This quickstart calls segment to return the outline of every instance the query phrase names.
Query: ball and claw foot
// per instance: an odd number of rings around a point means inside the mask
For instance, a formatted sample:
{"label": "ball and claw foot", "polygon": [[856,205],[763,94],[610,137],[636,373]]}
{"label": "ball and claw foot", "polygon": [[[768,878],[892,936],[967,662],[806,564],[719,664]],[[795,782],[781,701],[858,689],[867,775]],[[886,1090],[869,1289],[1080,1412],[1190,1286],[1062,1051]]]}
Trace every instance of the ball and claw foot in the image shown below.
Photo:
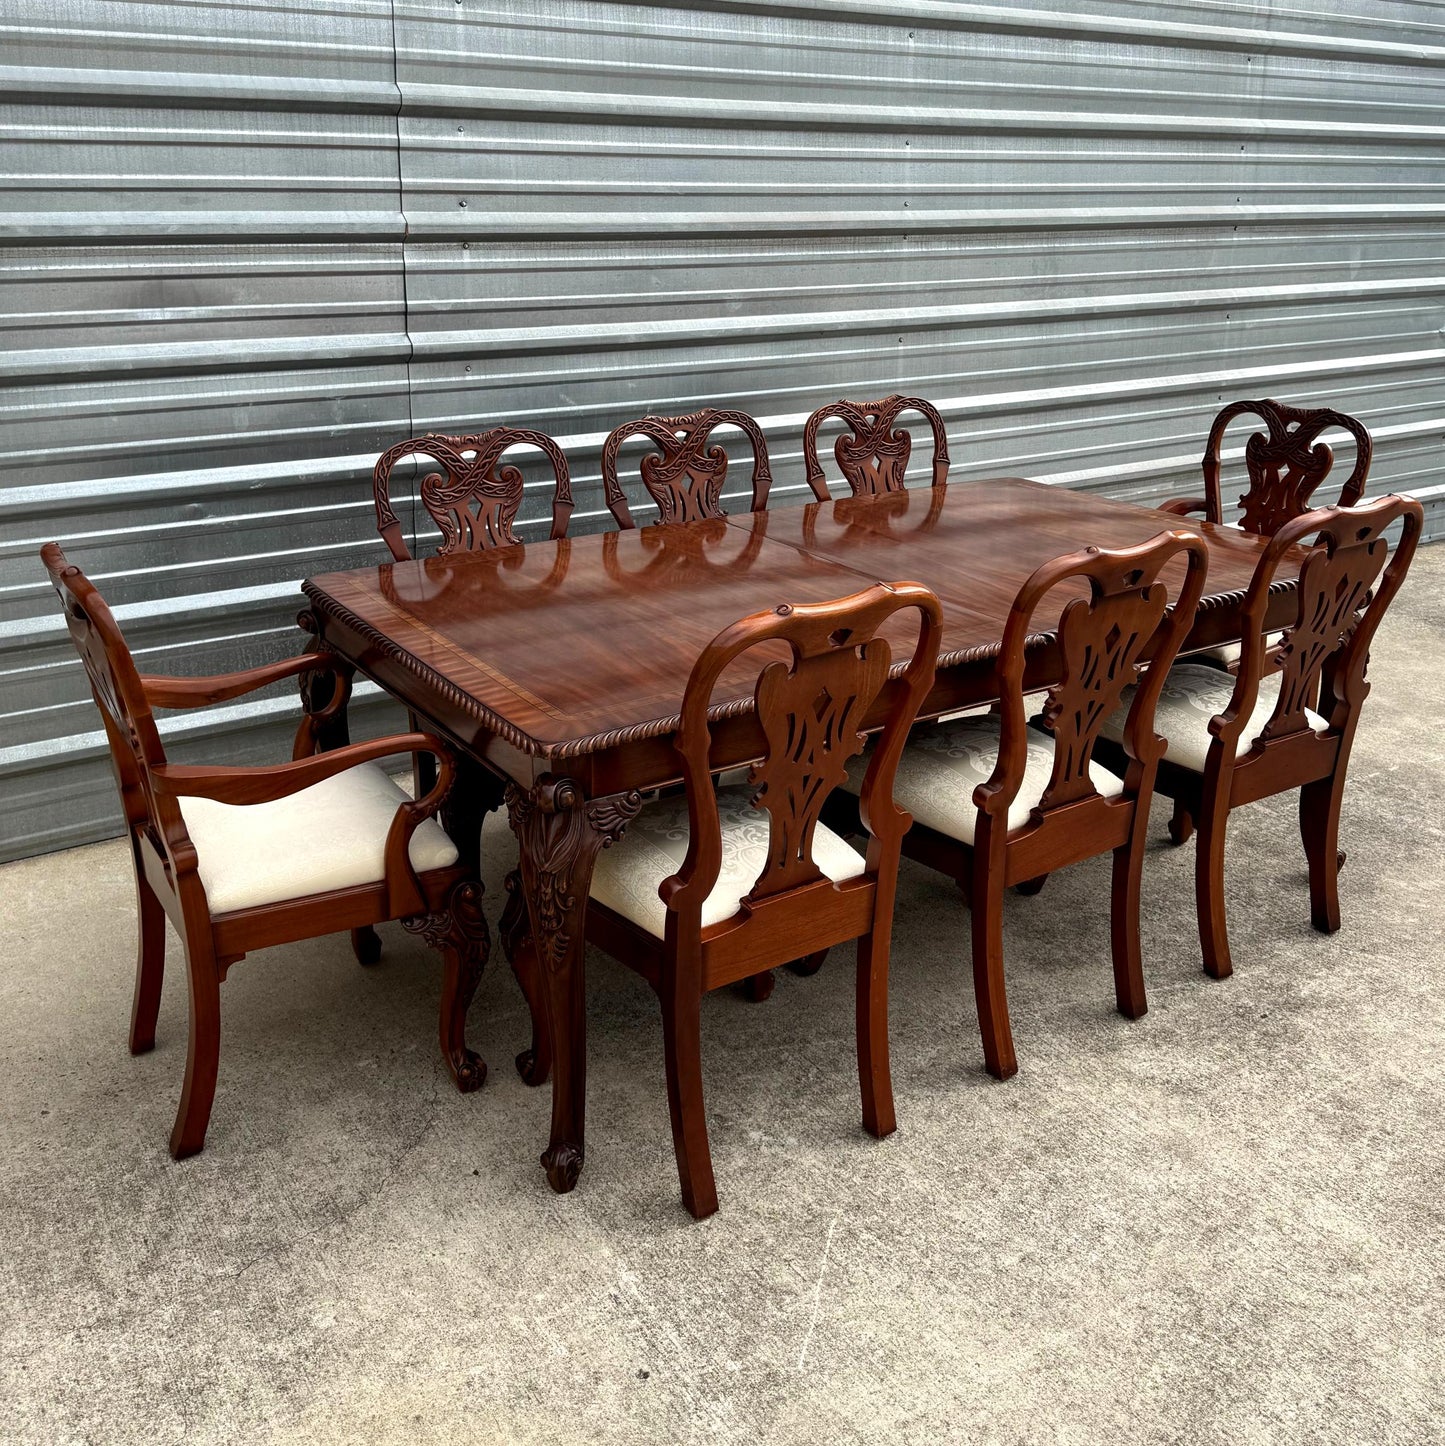
{"label": "ball and claw foot", "polygon": [[487,1076],[487,1065],[475,1051],[467,1049],[462,1052],[460,1059],[454,1056],[449,1061],[451,1072],[458,1091],[464,1094],[474,1092],[482,1087]]}
{"label": "ball and claw foot", "polygon": [[561,1194],[569,1193],[575,1187],[583,1162],[583,1155],[574,1145],[563,1144],[550,1147],[540,1158],[549,1183],[554,1192]]}

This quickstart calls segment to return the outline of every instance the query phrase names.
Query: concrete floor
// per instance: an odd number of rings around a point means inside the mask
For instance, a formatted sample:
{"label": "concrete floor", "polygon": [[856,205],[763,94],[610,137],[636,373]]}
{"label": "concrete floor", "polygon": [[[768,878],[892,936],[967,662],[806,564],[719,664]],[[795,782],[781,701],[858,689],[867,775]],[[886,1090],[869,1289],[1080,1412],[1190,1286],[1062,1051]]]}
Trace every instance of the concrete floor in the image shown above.
{"label": "concrete floor", "polygon": [[[1057,875],[1038,899],[1010,899],[1005,938],[1021,1074],[1003,1086],[983,1075],[964,955],[967,917],[951,886],[906,865],[894,948],[893,1043],[900,1132],[881,1144],[860,1133],[853,1058],[850,967],[836,960],[811,981],[785,976],[764,1006],[720,993],[704,1009],[708,1101],[722,1212],[696,1225],[677,1202],[655,1003],[640,981],[600,956],[592,961],[588,1165],[575,1194],[553,1197],[535,1163],[547,1131],[548,1093],[523,1086],[509,1062],[527,1038],[526,1012],[504,963],[490,968],[470,1020],[492,1074],[479,1095],[454,1094],[433,1041],[440,966],[424,945],[391,926],[380,966],[360,969],[340,937],[251,956],[227,982],[221,1083],[206,1153],[178,1166],[164,1152],[185,1058],[185,995],[175,950],[154,1054],[126,1054],[134,907],[123,849],[111,843],[0,869],[7,956],[1,972],[0,1439],[41,1443],[150,1441],[465,1442],[1435,1442],[1445,1437],[1445,830],[1444,548],[1425,551],[1380,639],[1346,801],[1342,932],[1313,934],[1291,798],[1273,799],[1234,816],[1229,871],[1236,977],[1216,984],[1201,974],[1192,914],[1191,851],[1158,842],[1145,871],[1144,943],[1151,1013],[1133,1025],[1112,1012],[1104,861]],[[504,827],[490,839],[492,900],[510,839]]]}

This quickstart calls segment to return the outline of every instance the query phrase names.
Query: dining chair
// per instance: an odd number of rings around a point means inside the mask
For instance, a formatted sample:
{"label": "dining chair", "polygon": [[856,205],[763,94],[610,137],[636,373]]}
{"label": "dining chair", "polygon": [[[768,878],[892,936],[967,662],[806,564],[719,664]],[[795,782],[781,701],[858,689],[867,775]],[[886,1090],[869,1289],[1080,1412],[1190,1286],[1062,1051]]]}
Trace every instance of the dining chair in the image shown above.
{"label": "dining chair", "polygon": [[429,458],[443,470],[423,473],[419,488],[420,501],[442,534],[437,556],[466,551],[483,551],[517,544],[514,528],[524,489],[522,472],[514,465],[501,463],[505,452],[522,445],[542,451],[554,475],[551,539],[565,537],[573,508],[568,463],[557,442],[540,431],[498,426],[480,433],[461,436],[428,435],[399,442],[380,456],[373,470],[373,488],[378,530],[397,562],[412,558],[390,498],[390,477],[397,464],[408,458]]}
{"label": "dining chair", "polygon": [[[1272,536],[1280,526],[1309,510],[1312,496],[1333,470],[1333,449],[1319,438],[1329,431],[1344,431],[1355,443],[1354,464],[1340,491],[1339,505],[1352,506],[1363,496],[1372,455],[1372,438],[1362,422],[1330,408],[1299,408],[1270,399],[1237,401],[1220,410],[1211,425],[1201,463],[1205,489],[1204,496],[1180,498],[1162,504],[1161,510],[1183,516],[1198,514],[1217,525],[1224,522],[1224,502],[1221,479],[1223,441],[1228,428],[1237,418],[1253,416],[1268,429],[1251,433],[1244,450],[1247,487],[1239,499],[1238,527],[1259,536]],[[1228,641],[1192,654],[1190,659],[1232,669],[1238,666],[1242,645]]]}
{"label": "dining chair", "polygon": [[[1163,742],[1154,732],[1154,708],[1167,671],[1193,622],[1208,565],[1204,540],[1189,531],[1165,531],[1139,546],[1120,550],[1084,549],[1045,562],[1021,586],[1006,620],[993,680],[999,711],[916,728],[898,766],[893,796],[915,821],[902,846],[907,855],[954,878],[970,902],[974,989],[987,1071],[1002,1081],[1017,1072],[1003,970],[1003,904],[1005,889],[1102,853],[1112,852],[1111,941],[1117,1008],[1130,1020],[1147,1012],[1139,939],[1139,896],[1150,803]],[[1051,648],[1058,658],[1039,719],[1029,724],[1023,678],[1038,610],[1057,589],[1066,595]],[[1099,730],[1143,667],[1122,734],[1128,763],[1122,779],[1092,759]],[[1183,576],[1172,588],[1159,579],[1166,570]],[[847,790],[856,792],[860,774],[853,764]]]}
{"label": "dining chair", "polygon": [[705,408],[687,416],[669,417],[650,415],[615,428],[604,442],[601,463],[604,501],[622,529],[636,527],[618,476],[618,455],[623,444],[636,435],[654,442],[659,450],[643,455],[640,464],[641,481],[658,510],[659,523],[685,522],[723,516],[721,495],[728,466],[727,452],[719,445],[707,445],[716,429],[725,425],[742,431],[752,447],[753,459],[751,512],[766,509],[771,480],[766,442],[757,420],[738,410]]}
{"label": "dining chair", "polygon": [[[379,456],[373,470],[373,492],[378,530],[396,561],[411,561],[411,554],[390,497],[390,479],[395,466],[407,458],[429,459],[442,469],[423,473],[419,486],[420,501],[441,533],[437,557],[516,546],[515,524],[525,488],[522,473],[516,466],[502,463],[503,454],[520,445],[541,451],[551,466],[554,482],[550,539],[565,538],[573,505],[568,464],[558,444],[543,432],[502,426],[478,433],[459,436],[432,434],[400,441]],[[419,797],[432,787],[435,777],[430,754],[417,753],[413,764],[414,790]],[[412,712],[408,720],[412,730],[422,729],[424,721]],[[324,699],[325,683],[317,694]]]}
{"label": "dining chair", "polygon": [[834,457],[854,496],[903,490],[913,442],[907,429],[894,426],[902,413],[913,411],[922,416],[931,427],[934,442],[932,484],[936,488],[946,483],[950,464],[945,426],[935,407],[924,399],[893,394],[878,402],[838,401],[815,410],[804,425],[803,447],[806,478],[817,499],[826,501],[831,496],[817,452],[818,431],[824,421],[835,418],[845,423],[850,430],[839,435],[834,447]]}
{"label": "dining chair", "polygon": [[[178,1160],[202,1149],[218,1080],[221,982],[249,951],[348,929],[373,938],[372,925],[395,918],[442,952],[446,970],[440,1026],[441,1045],[456,1084],[464,1093],[482,1085],[487,1067],[465,1044],[465,1015],[490,947],[479,881],[435,816],[446,804],[455,771],[452,753],[439,738],[414,732],[315,753],[322,730],[349,695],[349,673],[333,668],[331,653],[316,651],[235,674],[187,678],[141,675],[111,610],[91,582],[52,541],[41,551],[104,724],[121,798],[137,894],[138,954],[129,1043],[133,1055],[153,1049],[164,973],[167,916],[184,942],[188,969],[190,1026],[184,1082],[169,1149]],[[267,767],[209,767],[168,763],[153,710],[198,708],[226,702],[280,680],[332,670],[336,683],[322,712],[302,715],[290,763]],[[380,759],[425,750],[438,759],[439,781],[425,796],[410,799],[379,766]]]}
{"label": "dining chair", "polygon": [[[703,1099],[700,1028],[702,995],[817,949],[857,940],[857,1049],[864,1127],[880,1139],[895,1129],[887,1034],[887,987],[891,927],[901,840],[910,820],[893,800],[893,776],[910,726],[933,681],[942,619],[938,599],[919,583],[878,584],[836,602],[778,607],[744,618],[717,635],[698,657],[684,690],[677,740],[686,792],[644,805],[619,841],[598,857],[591,884],[587,937],[644,977],[660,997],[672,1132],[684,1204],[699,1219],[718,1208]],[[711,768],[710,703],[719,680],[744,654],[768,644],[752,693],[763,749],[744,788],[717,788]],[[820,822],[822,806],[864,744],[863,724],[874,713],[882,725],[861,785],[861,820],[869,838],[865,857]],[[909,661],[890,685],[893,646],[880,630],[904,610],[916,610],[921,621]]]}
{"label": "dining chair", "polygon": [[[1345,858],[1338,848],[1340,813],[1349,757],[1362,705],[1370,689],[1366,674],[1370,643],[1408,570],[1423,524],[1423,508],[1414,498],[1391,494],[1375,501],[1316,509],[1280,525],[1259,561],[1243,602],[1244,648],[1235,676],[1188,659],[1175,665],[1165,681],[1154,724],[1167,741],[1158,779],[1159,791],[1176,801],[1170,836],[1182,844],[1198,826],[1195,878],[1197,915],[1205,971],[1218,979],[1232,973],[1225,907],[1224,868],[1226,822],[1232,809],[1278,793],[1299,789],[1299,825],[1307,861],[1313,926],[1326,934],[1339,929],[1338,872]],[[1291,604],[1293,622],[1280,634],[1265,634],[1264,626],[1278,569],[1291,550],[1311,539]],[[1106,735],[1118,737],[1120,714],[1106,724]],[[1385,534],[1398,524],[1401,530],[1392,549]]]}

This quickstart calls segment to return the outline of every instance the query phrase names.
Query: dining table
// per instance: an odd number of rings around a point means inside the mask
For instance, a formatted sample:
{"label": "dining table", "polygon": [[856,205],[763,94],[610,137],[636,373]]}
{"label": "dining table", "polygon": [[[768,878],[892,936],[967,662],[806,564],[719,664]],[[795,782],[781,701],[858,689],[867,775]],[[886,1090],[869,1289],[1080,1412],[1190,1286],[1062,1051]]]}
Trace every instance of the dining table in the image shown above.
{"label": "dining table", "polygon": [[[392,695],[466,759],[447,818],[460,849],[477,849],[482,818],[503,804],[519,846],[499,933],[532,1010],[533,1040],[516,1062],[528,1083],[553,1082],[551,1132],[542,1163],[554,1191],[572,1190],[583,1164],[586,1080],[585,915],[596,854],[620,838],[649,792],[678,782],[682,770],[674,744],[685,684],[699,653],[725,626],[768,607],[833,600],[879,582],[918,581],[937,594],[943,611],[937,679],[918,716],[921,721],[997,700],[994,663],[1018,588],[1042,562],[1087,547],[1123,549],[1172,529],[1201,534],[1209,552],[1203,595],[1185,651],[1239,639],[1243,597],[1268,540],[1236,529],[1059,486],[1006,477],[839,498],[703,520],[595,533],[378,565],[306,579],[304,624],[323,646]],[[719,680],[710,709],[714,767],[721,771],[755,761],[766,750],[752,702],[758,667],[741,660]],[[1050,606],[1026,652],[1025,688],[1043,690],[1058,678],[1057,609]],[[1282,565],[1272,589],[1266,626],[1287,627],[1302,551]],[[892,653],[900,670],[911,651],[900,620]],[[886,688],[864,727],[881,725],[891,698]]]}

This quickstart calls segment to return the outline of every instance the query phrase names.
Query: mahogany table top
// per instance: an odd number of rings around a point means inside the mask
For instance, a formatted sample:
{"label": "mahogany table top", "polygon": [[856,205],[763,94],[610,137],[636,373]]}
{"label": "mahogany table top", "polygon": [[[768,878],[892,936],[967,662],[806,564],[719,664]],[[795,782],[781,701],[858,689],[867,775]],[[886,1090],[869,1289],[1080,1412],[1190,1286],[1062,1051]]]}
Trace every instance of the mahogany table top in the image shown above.
{"label": "mahogany table top", "polygon": [[[1232,529],[1019,479],[999,479],[824,502],[701,522],[609,532],[317,576],[303,585],[332,643],[429,717],[461,715],[522,752],[561,760],[671,733],[689,671],[703,647],[730,622],[771,605],[820,601],[847,595],[875,581],[918,580],[935,591],[944,604],[943,669],[981,674],[997,648],[1016,590],[1038,563],[1086,545],[1127,547],[1167,529],[1191,528],[1205,536],[1211,556],[1204,601],[1191,647],[1239,636],[1234,613],[1265,543]],[[749,710],[756,663],[724,676],[714,697],[720,718]],[[964,695],[955,688],[941,706],[956,706]],[[902,660],[910,649],[900,636],[894,655]]]}

